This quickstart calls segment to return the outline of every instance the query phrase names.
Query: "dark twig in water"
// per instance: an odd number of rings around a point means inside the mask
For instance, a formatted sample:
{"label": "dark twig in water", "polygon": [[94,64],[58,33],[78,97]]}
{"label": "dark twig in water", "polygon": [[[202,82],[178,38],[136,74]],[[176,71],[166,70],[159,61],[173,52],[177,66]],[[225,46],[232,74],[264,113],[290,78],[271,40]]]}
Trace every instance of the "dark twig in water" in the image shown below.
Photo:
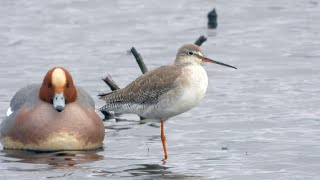
{"label": "dark twig in water", "polygon": [[207,18],[208,16],[208,28],[211,29],[216,29],[218,25],[217,20],[217,16],[218,16],[216,11],[215,8],[213,10],[209,12]]}
{"label": "dark twig in water", "polygon": [[112,91],[114,91],[118,89],[120,89],[120,88],[111,77],[108,73],[108,76],[107,76],[104,78],[101,79],[109,86]]}
{"label": "dark twig in water", "polygon": [[144,63],[142,56],[138,53],[134,47],[132,47],[131,50],[132,53],[136,60],[136,61],[138,64],[142,73],[144,74],[144,73],[148,72],[148,70],[145,64]]}
{"label": "dark twig in water", "polygon": [[196,45],[200,46],[208,39],[204,36],[202,35],[195,41],[194,45],[195,43]]}
{"label": "dark twig in water", "polygon": [[222,149],[223,150],[228,150],[228,145],[226,146],[222,146],[221,150]]}
{"label": "dark twig in water", "polygon": [[104,119],[113,119],[114,118],[114,114],[108,111],[104,110],[100,110],[100,112],[104,115]]}

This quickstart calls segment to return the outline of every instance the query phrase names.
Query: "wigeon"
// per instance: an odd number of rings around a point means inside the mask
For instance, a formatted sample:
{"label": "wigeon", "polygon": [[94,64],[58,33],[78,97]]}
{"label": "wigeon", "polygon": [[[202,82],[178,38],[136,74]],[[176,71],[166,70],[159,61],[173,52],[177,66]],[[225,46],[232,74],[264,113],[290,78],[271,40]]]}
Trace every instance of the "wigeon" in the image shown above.
{"label": "wigeon", "polygon": [[89,94],[81,88],[74,85],[73,80],[70,74],[66,69],[59,67],[55,67],[47,72],[41,85],[33,84],[20,89],[13,97],[8,110],[7,115],[1,123],[0,128],[0,140],[5,149],[18,149],[42,151],[75,150],[85,150],[94,149],[102,146],[105,132],[102,121],[95,111],[95,105],[93,100]]}

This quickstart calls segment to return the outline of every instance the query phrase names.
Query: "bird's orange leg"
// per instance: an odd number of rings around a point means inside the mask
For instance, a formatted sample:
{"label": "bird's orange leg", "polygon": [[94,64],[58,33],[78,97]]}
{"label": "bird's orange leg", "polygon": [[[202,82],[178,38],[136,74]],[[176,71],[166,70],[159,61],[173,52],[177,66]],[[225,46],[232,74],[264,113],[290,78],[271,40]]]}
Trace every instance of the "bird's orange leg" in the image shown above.
{"label": "bird's orange leg", "polygon": [[164,132],[164,121],[165,120],[161,119],[161,139],[163,147],[164,153],[164,157],[166,157],[162,160],[166,160],[168,156],[167,154],[166,143],[166,138]]}

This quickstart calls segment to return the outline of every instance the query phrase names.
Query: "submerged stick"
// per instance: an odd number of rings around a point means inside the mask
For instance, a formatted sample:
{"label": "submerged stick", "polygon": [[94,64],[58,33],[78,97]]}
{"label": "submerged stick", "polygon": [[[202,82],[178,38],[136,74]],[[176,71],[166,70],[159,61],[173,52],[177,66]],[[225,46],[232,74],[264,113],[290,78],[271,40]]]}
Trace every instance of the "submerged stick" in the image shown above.
{"label": "submerged stick", "polygon": [[131,50],[132,53],[136,60],[136,61],[138,64],[142,73],[144,74],[144,73],[148,72],[148,70],[143,60],[142,56],[138,53],[134,47],[132,47]]}
{"label": "submerged stick", "polygon": [[213,10],[209,12],[207,16],[208,18],[208,28],[211,29],[216,29],[218,25],[217,20],[217,16],[218,16],[215,7]]}
{"label": "submerged stick", "polygon": [[201,46],[207,39],[208,38],[203,35],[202,35],[195,41],[194,45],[195,44],[199,46]]}
{"label": "submerged stick", "polygon": [[120,88],[111,77],[109,74],[104,78],[101,79],[109,86],[112,91],[114,91],[118,89],[120,89]]}

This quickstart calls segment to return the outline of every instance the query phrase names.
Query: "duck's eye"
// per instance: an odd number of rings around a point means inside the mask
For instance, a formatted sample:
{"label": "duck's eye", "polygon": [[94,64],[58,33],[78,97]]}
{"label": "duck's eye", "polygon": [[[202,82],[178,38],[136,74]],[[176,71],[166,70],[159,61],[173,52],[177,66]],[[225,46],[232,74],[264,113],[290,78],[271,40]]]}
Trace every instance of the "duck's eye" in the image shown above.
{"label": "duck's eye", "polygon": [[70,83],[68,81],[66,84],[67,89],[68,88],[70,87]]}
{"label": "duck's eye", "polygon": [[48,88],[51,88],[52,86],[52,84],[50,83],[48,83]]}
{"label": "duck's eye", "polygon": [[188,55],[193,55],[194,54],[191,50],[190,52],[189,50]]}

